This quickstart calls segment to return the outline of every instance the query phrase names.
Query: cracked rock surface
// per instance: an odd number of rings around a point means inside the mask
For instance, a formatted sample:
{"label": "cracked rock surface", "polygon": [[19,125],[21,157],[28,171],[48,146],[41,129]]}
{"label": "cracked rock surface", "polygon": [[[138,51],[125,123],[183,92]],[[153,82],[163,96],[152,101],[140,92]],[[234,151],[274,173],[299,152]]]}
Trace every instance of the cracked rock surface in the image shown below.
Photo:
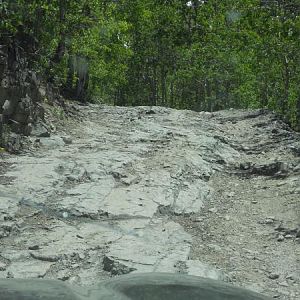
{"label": "cracked rock surface", "polygon": [[299,299],[300,277],[300,202],[300,138],[271,113],[263,111],[251,111],[233,110],[210,113],[181,111],[157,107],[151,109],[147,107],[125,108],[91,105],[78,108],[82,116],[82,122],[67,122],[64,131],[58,129],[55,135],[40,138],[35,141],[36,149],[17,156],[2,155],[0,167],[0,278],[34,278],[57,279],[80,285],[92,285],[110,277],[130,273],[167,272],[193,275],[226,281],[281,299]]}

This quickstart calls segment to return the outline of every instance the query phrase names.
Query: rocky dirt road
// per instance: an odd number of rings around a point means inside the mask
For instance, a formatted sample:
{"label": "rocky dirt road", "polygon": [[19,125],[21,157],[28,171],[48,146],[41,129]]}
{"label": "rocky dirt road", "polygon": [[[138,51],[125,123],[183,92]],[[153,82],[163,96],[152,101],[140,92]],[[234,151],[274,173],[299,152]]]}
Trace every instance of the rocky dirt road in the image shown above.
{"label": "rocky dirt road", "polygon": [[32,138],[34,148],[19,156],[3,155],[0,161],[0,278],[56,278],[81,285],[90,285],[112,276],[134,272],[165,272],[191,274],[222,280],[260,292],[275,298],[295,300],[300,298],[300,137],[270,113],[262,111],[240,111],[232,110],[214,113],[182,111],[156,107],[121,108],[92,105],[78,108],[82,121],[67,120],[65,132],[59,129],[49,137]]}

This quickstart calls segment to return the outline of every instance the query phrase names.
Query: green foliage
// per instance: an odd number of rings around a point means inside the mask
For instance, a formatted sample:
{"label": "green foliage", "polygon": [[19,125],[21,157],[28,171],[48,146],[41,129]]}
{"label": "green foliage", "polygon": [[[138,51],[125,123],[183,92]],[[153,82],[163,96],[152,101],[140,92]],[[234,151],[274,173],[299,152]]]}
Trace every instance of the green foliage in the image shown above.
{"label": "green foliage", "polygon": [[82,100],[95,99],[118,105],[160,105],[198,110],[217,110],[232,107],[236,108],[261,107],[273,109],[280,113],[296,127],[300,125],[300,0],[274,1],[244,0],[208,0],[204,1],[170,0],[163,1],[155,0],[77,0],[55,1],[41,0],[1,0],[0,5],[0,34],[10,36],[17,36],[20,32],[32,37],[38,42],[35,51],[37,66],[53,81],[60,86],[66,97]]}

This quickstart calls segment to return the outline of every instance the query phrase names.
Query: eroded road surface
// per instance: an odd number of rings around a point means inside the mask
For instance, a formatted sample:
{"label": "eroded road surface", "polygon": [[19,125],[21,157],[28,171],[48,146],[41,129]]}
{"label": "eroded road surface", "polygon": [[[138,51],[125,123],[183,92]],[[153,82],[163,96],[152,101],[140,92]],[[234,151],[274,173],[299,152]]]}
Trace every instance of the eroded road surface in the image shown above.
{"label": "eroded road surface", "polygon": [[189,274],[227,281],[279,299],[300,299],[300,137],[269,112],[233,110],[211,113],[184,111],[155,107],[123,108],[91,105],[78,108],[83,121],[67,121],[65,131],[59,130],[50,137],[33,138],[35,149],[18,156],[3,155],[0,165],[0,278],[33,278],[60,279],[72,284],[91,285],[113,276],[130,273],[164,272]]}

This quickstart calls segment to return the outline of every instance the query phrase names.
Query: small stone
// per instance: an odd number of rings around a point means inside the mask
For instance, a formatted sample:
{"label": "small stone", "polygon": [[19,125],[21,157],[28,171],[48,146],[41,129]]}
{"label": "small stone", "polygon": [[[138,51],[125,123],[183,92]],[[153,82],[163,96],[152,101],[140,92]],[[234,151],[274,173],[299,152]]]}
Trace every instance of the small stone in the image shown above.
{"label": "small stone", "polygon": [[214,244],[208,244],[207,247],[217,252],[222,252],[223,251],[222,247],[218,246],[220,245]]}
{"label": "small stone", "polygon": [[69,145],[73,143],[71,142],[73,142],[71,137],[69,136],[63,136],[62,139],[66,145]]}
{"label": "small stone", "polygon": [[144,113],[147,115],[157,114],[156,113],[153,109],[149,109],[151,110],[148,110]]}
{"label": "small stone", "polygon": [[230,216],[227,215],[223,218],[227,221],[229,221],[231,219]]}
{"label": "small stone", "polygon": [[[247,163],[240,163],[239,169],[240,168],[242,170],[249,170],[251,166],[251,163],[249,162],[245,162]],[[242,148],[245,150],[250,150],[248,149]]]}
{"label": "small stone", "polygon": [[27,126],[24,126],[23,132],[25,136],[30,136],[33,126],[30,122]]}
{"label": "small stone", "polygon": [[253,204],[257,204],[259,202],[255,200],[252,200],[251,203]]}
{"label": "small stone", "polygon": [[38,123],[32,128],[31,133],[31,135],[37,137],[50,137],[50,133],[47,127],[44,123]]}
{"label": "small stone", "polygon": [[286,234],[296,235],[298,231],[298,229],[296,226],[295,228],[291,228],[286,230],[286,232],[285,230]]}
{"label": "small stone", "polygon": [[282,242],[280,241],[284,241],[284,236],[283,235],[279,235],[277,239],[277,241]]}
{"label": "small stone", "polygon": [[274,230],[277,231],[284,231],[285,229],[282,225],[282,221],[277,227],[276,226]]}
{"label": "small stone", "polygon": [[34,246],[29,246],[28,249],[31,250],[39,250],[40,249],[39,245],[32,245]]}
{"label": "small stone", "polygon": [[289,234],[285,235],[286,240],[287,239],[290,239],[294,237],[292,236],[294,235]]}
{"label": "small stone", "polygon": [[6,100],[5,101],[2,107],[3,111],[3,115],[11,115],[14,111],[15,105],[16,104],[12,102],[14,101]]}
{"label": "small stone", "polygon": [[265,221],[265,224],[273,224],[274,222],[274,220],[272,219],[267,218]]}
{"label": "small stone", "polygon": [[225,195],[226,197],[231,198],[235,196],[235,193],[233,192],[228,192],[230,193],[225,193]]}
{"label": "small stone", "polygon": [[218,210],[218,209],[214,207],[215,208],[210,208],[208,211],[212,213],[216,213]]}
{"label": "small stone", "polygon": [[61,280],[62,281],[66,281],[70,278],[70,274],[66,273],[67,274],[62,274],[62,275],[57,277],[57,279]]}
{"label": "small stone", "polygon": [[85,259],[85,255],[83,253],[79,253],[78,257],[82,260]]}
{"label": "small stone", "polygon": [[278,279],[279,278],[279,274],[275,273],[271,273],[267,276],[271,279],[274,280],[274,279]]}
{"label": "small stone", "polygon": [[[6,77],[4,77],[1,82],[1,87],[4,88],[8,88],[10,83],[9,84],[9,79]],[[0,51],[2,52],[0,53],[5,55],[4,52]]]}
{"label": "small stone", "polygon": [[130,185],[137,183],[139,180],[140,179],[136,176],[130,175],[131,174],[127,175],[126,176],[126,177],[121,178],[120,181],[121,182],[124,184],[129,186]]}
{"label": "small stone", "polygon": [[199,218],[195,218],[194,222],[203,222],[204,218],[202,217],[197,217]]}
{"label": "small stone", "polygon": [[300,188],[295,188],[292,192],[291,190],[291,194],[300,194]]}
{"label": "small stone", "polygon": [[68,212],[63,212],[62,214],[63,218],[66,218],[64,219],[68,218],[69,215]]}
{"label": "small stone", "polygon": [[295,280],[295,276],[292,274],[288,274],[286,277],[286,279],[291,280]]}
{"label": "small stone", "polygon": [[298,165],[294,167],[293,171],[296,172],[300,171],[300,164],[298,164]]}
{"label": "small stone", "polygon": [[44,87],[39,87],[38,90],[39,93],[41,98],[44,99],[46,96],[46,88]]}
{"label": "small stone", "polygon": [[67,175],[66,177],[68,181],[74,182],[75,181],[79,179],[75,176],[73,175],[72,175]]}
{"label": "small stone", "polygon": [[281,282],[279,282],[280,287],[281,286],[287,287],[290,285],[285,281]]}
{"label": "small stone", "polygon": [[30,252],[31,257],[33,257],[35,259],[47,262],[55,262],[59,261],[60,257],[59,256],[51,255],[36,254],[32,252]]}

